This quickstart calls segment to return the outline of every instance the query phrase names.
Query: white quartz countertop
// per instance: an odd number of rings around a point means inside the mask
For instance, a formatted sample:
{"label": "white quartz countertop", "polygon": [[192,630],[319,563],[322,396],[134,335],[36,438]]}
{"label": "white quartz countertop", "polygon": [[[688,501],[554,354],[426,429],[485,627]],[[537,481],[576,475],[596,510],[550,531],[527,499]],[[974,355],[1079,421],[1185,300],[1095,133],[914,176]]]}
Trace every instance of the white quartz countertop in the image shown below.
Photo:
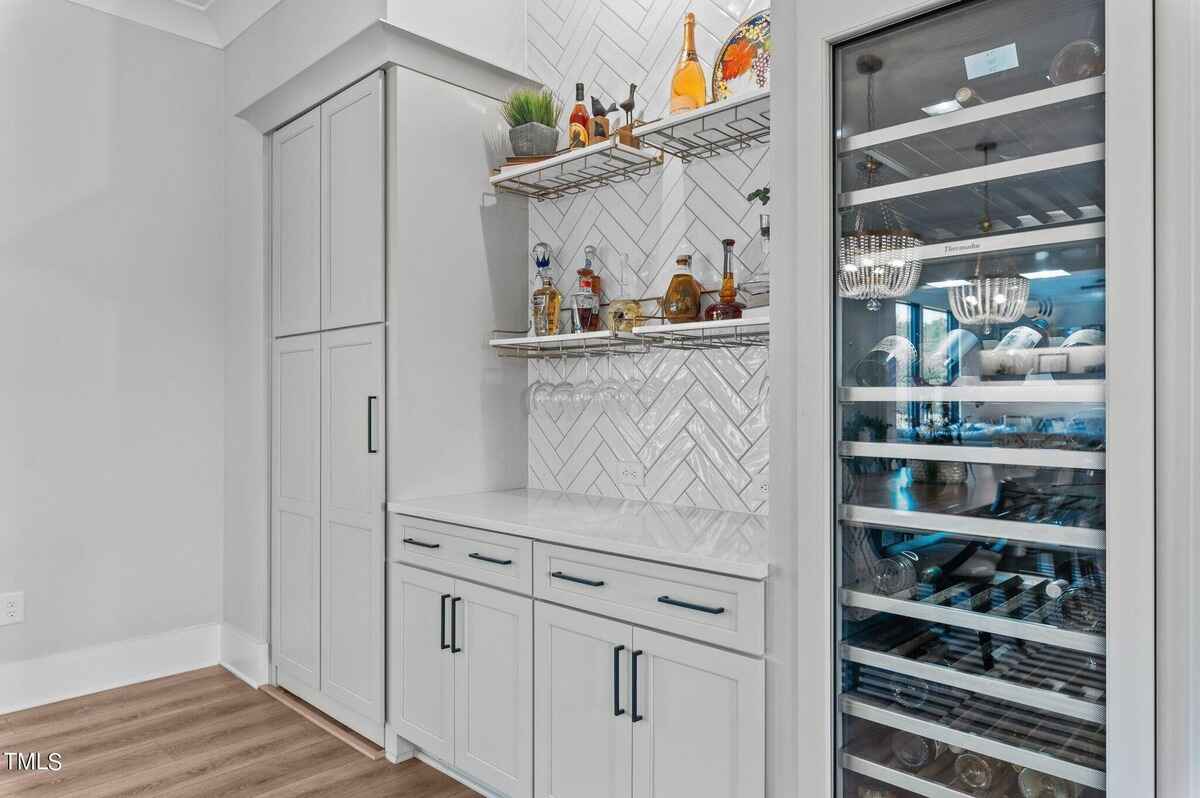
{"label": "white quartz countertop", "polygon": [[765,579],[768,573],[767,516],[528,489],[520,489],[388,502],[389,512],[489,530],[532,539],[753,579]]}

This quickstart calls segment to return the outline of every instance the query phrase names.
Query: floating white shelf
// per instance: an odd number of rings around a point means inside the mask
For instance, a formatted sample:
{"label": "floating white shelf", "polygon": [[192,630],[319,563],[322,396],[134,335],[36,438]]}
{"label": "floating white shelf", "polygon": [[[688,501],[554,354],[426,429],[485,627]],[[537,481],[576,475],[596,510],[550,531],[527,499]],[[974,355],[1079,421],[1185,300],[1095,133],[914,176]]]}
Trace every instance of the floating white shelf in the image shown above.
{"label": "floating white shelf", "polygon": [[839,153],[846,154],[889,143],[949,130],[1023,112],[1052,106],[1104,93],[1105,81],[1103,75],[1002,99],[946,114],[939,115],[850,136],[838,142]]}
{"label": "floating white shelf", "polygon": [[839,512],[840,520],[852,524],[948,533],[997,540],[1015,540],[1038,544],[1067,546],[1101,550],[1105,548],[1105,530],[1093,528],[1014,521],[970,515],[961,515],[903,510],[848,504],[841,504]]}
{"label": "floating white shelf", "polygon": [[490,182],[496,189],[540,200],[553,199],[594,190],[612,184],[646,175],[663,164],[663,155],[656,150],[635,148],[620,143],[614,138],[586,147],[573,150],[536,163],[503,169],[491,177]]}
{"label": "floating white shelf", "polygon": [[767,144],[770,140],[770,90],[763,89],[711,104],[692,111],[668,117],[636,127],[633,132],[641,141],[682,159],[705,158],[727,152],[736,152],[756,144]]}
{"label": "floating white shelf", "polygon": [[679,349],[707,349],[752,346],[768,346],[770,325],[767,316],[732,320],[708,321],[674,324],[663,324],[635,327],[631,333],[637,338],[648,341],[652,347]]}
{"label": "floating white shelf", "polygon": [[605,331],[546,336],[506,337],[491,339],[488,343],[500,356],[535,358],[580,357],[615,352],[627,352],[630,348],[643,349],[646,343],[629,333]]}
{"label": "floating white shelf", "polygon": [[844,457],[870,457],[912,459],[916,460],[1011,465],[1037,467],[1105,470],[1105,454],[1101,452],[1060,449],[1032,449],[998,446],[976,446],[873,442],[841,442],[839,446],[839,454]]}
{"label": "floating white shelf", "polygon": [[1009,382],[948,386],[894,387],[844,387],[839,391],[842,402],[1019,402],[1088,403],[1103,403],[1105,399],[1105,382],[1098,380],[1074,380],[1058,382],[1048,380],[1042,381]]}

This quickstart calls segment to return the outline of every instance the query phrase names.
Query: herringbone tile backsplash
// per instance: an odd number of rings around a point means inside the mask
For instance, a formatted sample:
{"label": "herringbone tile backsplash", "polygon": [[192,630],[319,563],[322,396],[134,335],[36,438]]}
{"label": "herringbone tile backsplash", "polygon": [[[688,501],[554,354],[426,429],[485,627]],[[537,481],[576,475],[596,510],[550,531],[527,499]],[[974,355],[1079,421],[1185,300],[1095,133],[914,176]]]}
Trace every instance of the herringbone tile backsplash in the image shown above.
{"label": "herringbone tile backsplash", "polygon": [[[553,419],[536,415],[530,422],[529,486],[548,489],[762,513],[768,511],[761,484],[768,471],[766,349],[744,349],[692,352],[666,351],[612,357],[613,369],[642,383],[638,407],[631,413],[606,414],[595,402],[584,414]],[[615,296],[624,280],[626,296],[653,297],[662,295],[679,254],[692,254],[695,277],[707,288],[719,287],[723,238],[735,238],[739,280],[748,280],[765,268],[758,233],[759,205],[746,202],[745,195],[769,181],[769,147],[684,164],[673,157],[649,176],[556,201],[530,204],[530,245],[543,240],[551,245],[557,288],[569,297],[587,244],[598,247],[596,271],[601,275],[606,297]],[[683,15],[691,10],[697,17],[697,49],[707,76],[721,43],[739,21],[770,4],[759,0],[528,0],[528,62],[531,73],[558,94],[569,114],[576,81],[607,104],[625,98],[630,83],[638,84],[636,115],[648,121],[664,116],[668,107],[670,78],[681,52]],[[645,487],[633,488],[618,485],[619,462],[639,460],[645,468]],[[530,379],[549,378],[554,368],[566,369],[566,380],[583,381],[583,363],[530,366]],[[629,271],[622,275],[622,255],[628,255]]]}

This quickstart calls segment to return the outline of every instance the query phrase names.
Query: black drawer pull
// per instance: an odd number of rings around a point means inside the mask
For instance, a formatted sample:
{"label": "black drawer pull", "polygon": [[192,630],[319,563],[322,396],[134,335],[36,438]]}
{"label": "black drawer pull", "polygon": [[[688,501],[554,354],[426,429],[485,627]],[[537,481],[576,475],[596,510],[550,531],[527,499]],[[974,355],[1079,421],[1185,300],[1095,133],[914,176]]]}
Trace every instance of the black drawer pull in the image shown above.
{"label": "black drawer pull", "polygon": [[441,594],[441,601],[440,636],[440,647],[442,651],[452,647],[446,643],[446,600],[451,598],[451,594]]}
{"label": "black drawer pull", "polygon": [[450,606],[451,628],[451,645],[450,650],[452,654],[460,653],[463,649],[457,645],[457,618],[456,605],[463,599],[460,597],[453,597]]}
{"label": "black drawer pull", "polygon": [[510,559],[499,559],[493,558],[477,553],[470,553],[468,556],[473,559],[504,566],[511,565],[513,561]]}
{"label": "black drawer pull", "polygon": [[560,571],[555,571],[550,574],[551,577],[591,587],[601,587],[605,585],[605,582],[601,580],[592,580],[580,577],[571,576]]}
{"label": "black drawer pull", "polygon": [[725,608],[721,607],[710,607],[677,600],[664,595],[659,597],[657,601],[665,604],[715,615],[721,614],[725,612]]}
{"label": "black drawer pull", "polygon": [[614,647],[613,656],[613,706],[614,716],[618,717],[625,714],[625,710],[620,707],[620,680],[619,676],[620,660],[620,652],[625,649],[625,645],[618,645]]}
{"label": "black drawer pull", "polygon": [[643,715],[638,714],[638,677],[637,660],[644,652],[641,650],[636,650],[631,653],[630,661],[631,665],[631,722],[635,723],[644,719]]}
{"label": "black drawer pull", "polygon": [[406,538],[402,540],[404,543],[428,549],[436,549],[440,548],[440,544],[432,543],[428,543],[412,538]]}

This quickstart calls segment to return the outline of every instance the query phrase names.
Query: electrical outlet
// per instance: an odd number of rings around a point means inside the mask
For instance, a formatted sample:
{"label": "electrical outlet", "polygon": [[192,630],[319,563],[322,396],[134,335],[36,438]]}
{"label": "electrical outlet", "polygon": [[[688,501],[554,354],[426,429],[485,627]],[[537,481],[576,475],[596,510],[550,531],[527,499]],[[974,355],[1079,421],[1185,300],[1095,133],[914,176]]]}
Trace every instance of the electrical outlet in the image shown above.
{"label": "electrical outlet", "polygon": [[0,626],[24,623],[24,592],[14,592],[0,595]]}
{"label": "electrical outlet", "polygon": [[755,498],[764,501],[769,501],[769,476],[765,474],[761,474],[754,479],[754,487],[752,494]]}
{"label": "electrical outlet", "polygon": [[619,463],[618,476],[618,484],[631,487],[643,487],[645,478],[644,467],[642,463],[633,461],[624,461]]}

